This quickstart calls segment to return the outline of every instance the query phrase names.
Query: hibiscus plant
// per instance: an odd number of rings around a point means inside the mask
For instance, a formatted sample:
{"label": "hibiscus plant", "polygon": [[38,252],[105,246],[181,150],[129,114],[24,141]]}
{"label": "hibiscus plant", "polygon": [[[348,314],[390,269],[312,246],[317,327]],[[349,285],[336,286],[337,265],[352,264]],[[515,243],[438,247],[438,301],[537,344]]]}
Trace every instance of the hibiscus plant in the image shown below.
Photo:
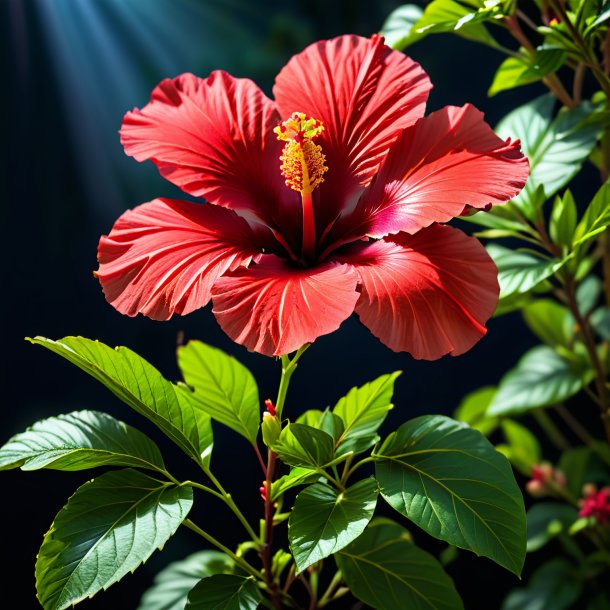
{"label": "hibiscus plant", "polygon": [[[99,411],[78,411],[39,421],[0,448],[0,468],[79,470],[108,467],[70,496],[45,536],[36,563],[37,597],[45,610],[62,610],[96,594],[138,568],[182,526],[203,539],[201,551],[167,567],[142,599],[139,610],[369,607],[384,610],[460,610],[464,605],[443,566],[462,549],[486,557],[519,577],[527,554],[558,538],[566,555],[545,564],[504,602],[504,608],[567,608],[585,599],[591,610],[610,608],[601,583],[608,574],[610,546],[609,450],[603,424],[591,432],[571,408],[574,395],[597,404],[610,433],[607,375],[610,310],[599,302],[610,295],[610,258],[605,230],[610,220],[610,185],[604,184],[587,207],[564,188],[588,158],[606,179],[610,162],[608,127],[610,82],[604,62],[607,8],[586,0],[543,4],[540,25],[510,2],[433,0],[424,11],[410,4],[391,14],[380,37],[342,36],[310,45],[279,71],[271,100],[251,81],[217,71],[203,79],[188,73],[159,83],[146,106],[126,113],[120,133],[125,152],[139,161],[153,161],[161,175],[199,202],[159,198],[126,211],[99,243],[97,277],[108,302],[123,314],[161,320],[192,313],[210,303],[218,324],[233,341],[278,362],[278,396],[262,401],[253,374],[236,359],[201,341],[189,341],[176,354],[183,379],[173,383],[134,351],[79,337],[30,339],[81,368],[154,425],[195,463],[199,476],[187,478],[168,466],[157,444],[141,431]],[[378,431],[391,408],[396,371],[350,389],[337,403],[300,412],[291,407],[290,381],[298,366],[304,369],[318,337],[335,331],[353,313],[388,348],[427,360],[464,353],[485,335],[489,317],[521,309],[528,325],[541,340],[495,388],[484,388],[465,398],[453,418],[440,415],[420,416],[381,436]],[[493,130],[474,106],[449,107],[424,115],[431,80],[401,49],[427,34],[452,31],[507,53],[489,93],[541,80],[552,92],[513,111]],[[213,424],[230,428],[243,442],[236,455],[260,464],[260,523],[251,523],[214,471]],[[196,495],[217,498],[243,531],[244,543],[232,548],[189,514]],[[530,414],[563,452],[557,466],[543,462],[539,441],[518,418]],[[511,466],[528,477],[531,496],[552,495],[553,501],[533,504],[527,526],[524,499]],[[417,546],[410,532],[419,529],[449,546],[442,560]],[[456,217],[484,228],[477,236],[494,241],[485,248],[477,238],[445,224]],[[522,46],[512,51],[496,42],[487,25],[504,28]],[[557,415],[585,445],[574,447],[555,421]],[[574,68],[574,90],[568,93],[560,76]],[[588,78],[602,87],[583,103]]]}

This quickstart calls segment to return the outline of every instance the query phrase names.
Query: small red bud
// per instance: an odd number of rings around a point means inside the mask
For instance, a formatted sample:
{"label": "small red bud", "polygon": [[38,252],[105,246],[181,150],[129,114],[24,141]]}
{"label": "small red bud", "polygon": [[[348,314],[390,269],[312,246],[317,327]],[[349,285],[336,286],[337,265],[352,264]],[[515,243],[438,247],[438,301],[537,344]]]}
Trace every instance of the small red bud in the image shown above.
{"label": "small red bud", "polygon": [[268,413],[272,416],[276,416],[276,408],[271,399],[266,399],[264,402],[266,408]]}

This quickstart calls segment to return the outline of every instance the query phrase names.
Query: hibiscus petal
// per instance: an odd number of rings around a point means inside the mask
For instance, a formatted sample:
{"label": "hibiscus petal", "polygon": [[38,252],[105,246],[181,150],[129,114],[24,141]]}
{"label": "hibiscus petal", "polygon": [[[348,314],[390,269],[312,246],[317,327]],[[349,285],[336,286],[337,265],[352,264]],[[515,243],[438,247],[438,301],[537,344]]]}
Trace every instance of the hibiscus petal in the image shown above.
{"label": "hibiscus petal", "polygon": [[463,107],[446,107],[425,117],[406,129],[392,147],[383,166],[366,192],[351,219],[345,219],[344,223],[359,227],[356,233],[379,237],[401,231],[413,233],[436,222],[446,222],[461,213],[466,205],[479,208],[508,201],[518,194],[523,187],[529,174],[529,161],[520,151],[519,141],[502,141],[483,120],[483,114],[470,104]]}
{"label": "hibiscus petal", "polygon": [[258,264],[246,269],[240,269],[219,279],[212,290],[213,312],[222,329],[235,341],[254,351],[271,356],[287,354],[296,350],[320,336],[334,331],[351,315],[359,295],[356,290],[359,275],[349,266],[330,262],[311,269],[298,268],[273,255],[264,255]]}
{"label": "hibiscus petal", "polygon": [[325,207],[335,204],[332,209],[321,209],[325,222],[333,220],[357,184],[367,184],[376,172],[391,143],[400,131],[423,115],[431,83],[421,67],[403,54],[385,46],[382,38],[376,35],[369,39],[353,35],[345,35],[326,41],[314,43],[292,58],[277,76],[273,92],[283,119],[297,110],[323,122],[326,130],[317,141],[326,155],[329,170],[321,187]]}
{"label": "hibiscus petal", "polygon": [[256,240],[246,221],[233,212],[216,206],[163,199],[157,199],[124,213],[116,222],[109,235],[101,237],[98,248],[98,259],[100,266],[96,273],[108,301],[121,313],[131,316],[141,313],[153,319],[167,320],[175,313],[184,315],[205,305],[209,301],[211,286],[223,273],[248,264],[260,256],[260,248],[255,248]]}
{"label": "hibiscus petal", "polygon": [[478,240],[448,226],[434,225],[412,236],[401,234],[393,237],[393,241],[379,241],[353,249],[340,258],[356,266],[362,282],[362,293],[355,310],[362,321],[382,342],[395,351],[407,351],[417,359],[434,360],[448,353],[458,355],[470,349],[486,332],[484,325],[493,313],[497,303],[499,291],[496,267]]}
{"label": "hibiscus petal", "polygon": [[120,133],[125,152],[140,161],[153,160],[162,175],[191,195],[204,197],[210,202],[242,211],[249,211],[263,220],[269,221],[269,214],[278,212],[280,189],[286,192],[279,168],[281,146],[272,131],[280,121],[275,106],[251,80],[237,79],[221,71],[215,71],[206,80],[187,74],[162,81],[153,91],[150,102],[141,110],[136,109],[126,114]]}

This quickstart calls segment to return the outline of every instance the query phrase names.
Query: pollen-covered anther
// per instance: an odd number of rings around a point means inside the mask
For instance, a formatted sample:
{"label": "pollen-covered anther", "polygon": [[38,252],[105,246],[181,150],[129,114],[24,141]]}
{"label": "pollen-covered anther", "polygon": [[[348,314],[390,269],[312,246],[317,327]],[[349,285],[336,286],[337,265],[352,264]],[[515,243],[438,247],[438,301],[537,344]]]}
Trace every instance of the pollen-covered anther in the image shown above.
{"label": "pollen-covered anther", "polygon": [[323,182],[325,173],[328,169],[325,164],[325,156],[320,145],[316,144],[312,141],[324,131],[324,127],[321,121],[306,117],[305,113],[295,113],[274,130],[279,140],[286,142],[280,157],[282,174],[285,179],[286,185],[296,191],[303,193],[310,193]]}

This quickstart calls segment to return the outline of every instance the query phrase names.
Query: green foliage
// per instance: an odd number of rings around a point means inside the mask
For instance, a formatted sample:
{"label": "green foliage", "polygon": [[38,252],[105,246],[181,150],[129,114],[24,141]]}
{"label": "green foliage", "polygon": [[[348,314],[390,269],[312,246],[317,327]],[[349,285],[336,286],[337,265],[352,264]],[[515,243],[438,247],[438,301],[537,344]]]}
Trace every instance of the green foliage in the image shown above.
{"label": "green foliage", "polygon": [[181,448],[186,453],[198,462],[207,461],[213,440],[209,416],[199,408],[191,393],[184,388],[175,385],[165,379],[158,370],[141,357],[125,347],[111,348],[98,341],[94,341],[80,337],[66,337],[58,341],[38,337],[30,340],[33,343],[41,345],[65,358],[98,380],[126,404],[151,421]]}
{"label": "green foliage", "polygon": [[400,50],[405,48],[409,44],[411,32],[414,25],[423,16],[423,9],[419,6],[412,4],[400,6],[392,11],[382,26],[381,33],[385,38],[386,44],[392,48]]}
{"label": "green foliage", "polygon": [[556,196],[550,219],[549,232],[552,241],[560,247],[569,248],[572,243],[577,221],[577,207],[573,195],[569,189],[561,196]]}
{"label": "green foliage", "polygon": [[567,54],[562,49],[544,46],[539,46],[532,57],[509,57],[503,61],[496,72],[491,86],[488,91],[488,96],[493,96],[500,92],[539,81],[548,74],[554,72],[560,68],[566,60]]}
{"label": "green foliage", "polygon": [[578,511],[572,506],[556,502],[540,502],[533,505],[527,512],[527,553],[536,551],[546,545],[551,539],[568,530],[578,517]]}
{"label": "green foliage", "polygon": [[392,399],[395,381],[402,372],[398,371],[383,376],[358,388],[352,388],[347,395],[339,400],[333,410],[333,414],[340,417],[345,427],[338,440],[337,447],[337,456],[352,451],[356,453],[366,450],[375,444],[379,439],[376,432],[385,419],[389,410],[393,408]]}
{"label": "green foliage", "polygon": [[159,481],[132,469],[126,469],[106,473],[80,487],[57,515],[41,546],[36,565],[36,579],[38,598],[45,610],[61,610],[112,585],[149,558],[152,553],[163,546],[186,517],[192,505],[192,490],[188,487],[180,487],[168,482]]}
{"label": "green foliage", "polygon": [[334,442],[333,437],[323,431],[305,424],[291,423],[282,430],[278,441],[272,448],[284,462],[292,466],[298,466],[314,468],[326,466],[334,457]]}
{"label": "green foliage", "polygon": [[529,476],[533,466],[541,461],[541,447],[535,435],[526,427],[516,421],[504,418],[501,422],[501,426],[506,442],[495,446],[496,450],[500,452],[510,461],[513,466],[525,476]]}
{"label": "green foliage", "polygon": [[591,381],[593,374],[586,362],[569,360],[562,357],[553,349],[547,346],[537,346],[528,351],[519,361],[516,367],[505,374],[500,383],[496,394],[488,410],[489,415],[503,416],[521,414],[533,409],[561,403],[576,394]]}
{"label": "green foliage", "polygon": [[39,421],[26,431],[11,438],[0,450],[0,471],[19,467],[23,470],[33,470],[44,468],[73,471],[102,466],[127,466],[165,471],[165,467],[158,447],[145,435],[134,428],[104,413],[92,411],[80,411]]}
{"label": "green foliage", "polygon": [[486,436],[495,430],[499,423],[499,419],[494,417],[487,417],[487,410],[494,396],[496,391],[495,387],[486,386],[472,392],[465,397],[456,410],[454,414],[455,419],[466,423]]}
{"label": "green foliage", "polygon": [[199,407],[212,418],[236,431],[252,443],[256,443],[260,419],[260,403],[256,381],[248,369],[232,357],[219,350],[199,341],[192,341],[178,349],[178,363],[186,382],[194,391],[194,398]]}
{"label": "green foliage", "polygon": [[506,599],[501,610],[564,610],[570,607],[578,598],[582,589],[582,581],[577,567],[567,560],[559,558],[550,561],[539,568],[530,579],[527,588],[514,590]]}
{"label": "green foliage", "polygon": [[389,520],[377,519],[370,524],[362,535],[335,556],[337,564],[348,586],[354,595],[363,602],[376,610],[396,610],[400,608],[409,608],[409,610],[463,610],[463,604],[451,580],[434,557],[415,546],[406,530],[399,525]]}
{"label": "green foliage", "polygon": [[274,500],[283,494],[288,490],[297,486],[315,482],[320,478],[320,474],[310,468],[300,467],[291,468],[289,473],[278,478],[271,483],[271,498]]}
{"label": "green foliage", "polygon": [[520,573],[525,556],[526,534],[525,512],[521,495],[508,462],[481,433],[461,423],[442,416],[422,416],[405,423],[389,436],[375,453],[377,477],[383,498],[395,509],[433,536],[454,545],[488,557],[516,574]]}
{"label": "green foliage", "polygon": [[378,485],[376,479],[369,478],[360,481],[341,492],[321,482],[311,485],[300,492],[296,499],[288,524],[288,533],[291,549],[298,573],[320,560],[342,549],[362,534],[373,515],[377,501]]}
{"label": "green foliage", "polygon": [[156,576],[153,585],[143,596],[137,610],[184,610],[186,604],[189,591],[202,579],[215,574],[230,573],[233,568],[233,562],[223,553],[216,551],[200,551],[189,556],[183,560],[171,563]]}
{"label": "green foliage", "polygon": [[606,229],[610,223],[610,181],[607,181],[597,192],[587,207],[575,230],[573,246],[582,245]]}
{"label": "green foliage", "polygon": [[188,595],[188,600],[185,610],[241,610],[256,610],[262,600],[262,596],[254,579],[225,574],[215,574],[201,580],[191,591]]}
{"label": "green foliage", "polygon": [[583,484],[595,482],[605,484],[610,484],[610,473],[608,467],[610,463],[610,448],[607,443],[598,441],[589,446],[571,448],[563,452],[558,463],[558,467],[566,476],[568,488],[574,496],[579,497]]}
{"label": "green foliage", "polygon": [[523,316],[527,325],[536,336],[547,345],[551,347],[563,347],[570,349],[574,341],[574,320],[572,315],[566,307],[550,299],[541,299],[526,305],[523,309]]}
{"label": "green foliage", "polygon": [[553,118],[554,99],[549,95],[545,95],[531,101],[511,112],[497,125],[496,130],[501,137],[520,138],[523,151],[530,161],[531,173],[525,187],[519,196],[514,199],[515,206],[531,221],[537,221],[539,209],[544,200],[536,197],[536,190],[542,185],[547,198],[552,196],[575,176],[595,145],[597,137],[597,127],[584,123],[590,112],[590,108],[585,104],[573,109],[563,109]]}

